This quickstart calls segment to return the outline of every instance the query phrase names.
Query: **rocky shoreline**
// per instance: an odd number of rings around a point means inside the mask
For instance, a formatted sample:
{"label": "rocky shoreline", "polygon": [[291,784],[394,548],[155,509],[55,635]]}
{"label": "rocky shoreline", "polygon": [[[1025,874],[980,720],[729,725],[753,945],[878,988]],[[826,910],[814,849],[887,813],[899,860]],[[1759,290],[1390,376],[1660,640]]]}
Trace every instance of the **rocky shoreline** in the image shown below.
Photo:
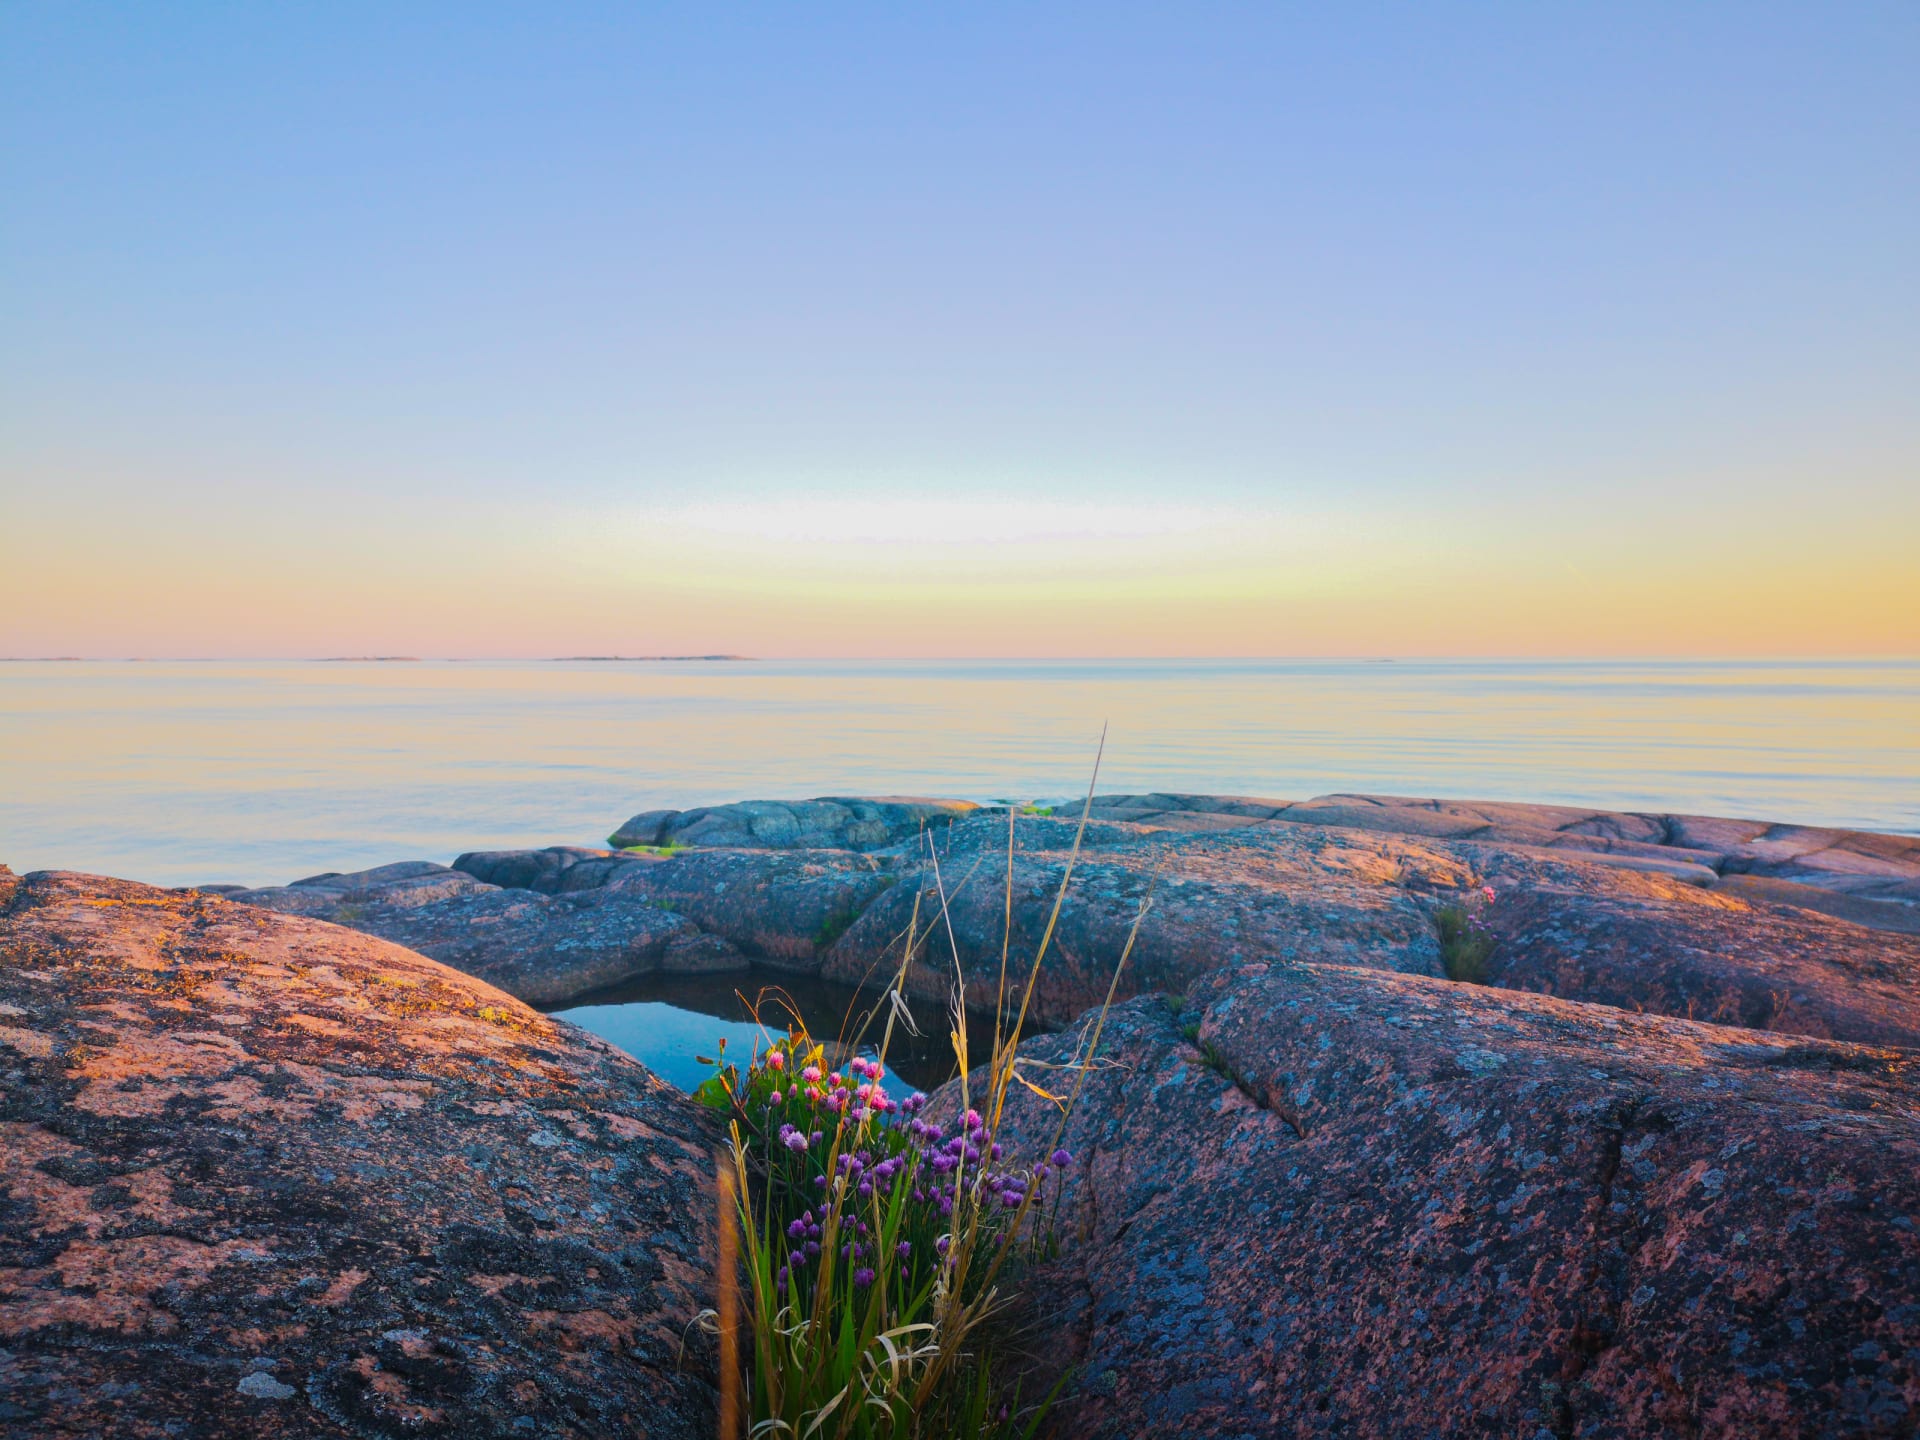
{"label": "rocky shoreline", "polygon": [[[1072,1366],[1061,1435],[1914,1435],[1920,1425],[1920,838],[1687,816],[1348,795],[1298,802],[1189,795],[1099,796],[1033,1007],[1059,1033],[1027,1042],[1036,1062],[1072,1054],[1143,899],[1152,900],[1070,1142],[1086,1159],[1064,1197],[1070,1242],[1032,1304],[1040,1370]],[[476,853],[258,889],[160,890],[83,876],[0,874],[0,1177],[8,1209],[0,1267],[0,1417],[42,1435],[670,1435],[711,1433],[711,1360],[692,1318],[711,1293],[711,1132],[699,1111],[610,1047],[532,1010],[644,974],[764,967],[862,984],[892,971],[913,909],[934,913],[936,856],[970,1001],[991,1003],[1010,893],[1016,954],[1038,939],[1074,839],[1074,819],[892,797],[732,805],[634,816],[610,837],[621,846]],[[1487,887],[1495,942],[1484,986],[1444,979],[1436,915]],[[955,971],[943,926],[909,974],[918,991],[944,994]],[[1037,1134],[1052,1112],[1026,1095],[1008,1123]]]}
{"label": "rocky shoreline", "polygon": [[[1155,904],[1120,993],[1180,992],[1223,964],[1278,961],[1340,964],[1434,976],[1442,974],[1434,912],[1484,885],[1496,891],[1493,985],[1741,1026],[1870,1043],[1920,1045],[1920,998],[1908,981],[1920,963],[1920,838],[1688,816],[1633,815],[1555,807],[1334,796],[1292,805],[1230,796],[1099,796],[1034,1011],[1046,1025],[1065,1025],[1104,996],[1110,967],[1150,886]],[[975,1003],[989,1003],[1005,923],[1008,814],[959,801],[893,799],[762,802],[634,816],[611,837],[644,852],[572,847],[461,854],[450,866],[415,860],[267,888],[205,887],[242,903],[334,921],[400,943],[547,1008],[641,975],[766,967],[861,985],[890,974],[917,900],[923,917],[940,908],[928,846],[944,866],[949,914]],[[1064,813],[1014,817],[1013,920],[1016,947],[1038,943],[1078,824]],[[924,995],[945,997],[955,965],[944,932],[934,937],[908,982]]]}

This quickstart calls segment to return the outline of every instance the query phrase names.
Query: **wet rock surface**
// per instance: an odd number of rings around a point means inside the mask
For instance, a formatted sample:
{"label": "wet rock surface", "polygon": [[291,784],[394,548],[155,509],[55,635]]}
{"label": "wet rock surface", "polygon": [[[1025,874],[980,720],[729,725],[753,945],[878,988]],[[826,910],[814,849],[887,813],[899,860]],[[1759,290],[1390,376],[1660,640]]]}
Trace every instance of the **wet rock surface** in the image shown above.
{"label": "wet rock surface", "polygon": [[[210,897],[67,874],[0,872],[0,1432],[41,1437],[705,1437],[712,1432],[711,1351],[687,1322],[711,1297],[712,1129],[686,1100],[610,1047],[475,980],[401,948],[322,923]],[[387,882],[422,889],[461,883],[424,869]]]}
{"label": "wet rock surface", "polygon": [[[1649,1437],[1912,1436],[1920,1419],[1920,1055],[1799,1040],[1389,973],[1334,966],[1263,964],[1218,971],[1195,987],[1180,1012],[1145,996],[1113,1012],[1064,1143],[1077,1154],[1058,1217],[1065,1255],[1026,1284],[1046,1371],[1073,1370],[1055,1428],[1060,1435]],[[1016,1086],[1003,1137],[1030,1153],[1053,1145],[1058,1112]],[[1070,1060],[1087,1031],[1087,1023],[1022,1047],[1035,1060]]]}

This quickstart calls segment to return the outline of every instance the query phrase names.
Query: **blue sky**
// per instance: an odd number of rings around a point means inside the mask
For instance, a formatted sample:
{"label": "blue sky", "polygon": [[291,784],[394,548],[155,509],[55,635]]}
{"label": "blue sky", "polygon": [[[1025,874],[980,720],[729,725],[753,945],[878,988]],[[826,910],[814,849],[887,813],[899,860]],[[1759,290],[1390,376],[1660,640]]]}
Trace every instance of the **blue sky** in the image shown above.
{"label": "blue sky", "polygon": [[[343,648],[468,653],[711,648],[767,653],[1488,653],[1920,650],[1920,7],[1886,6],[955,7],[87,6],[21,3],[0,16],[0,482],[19,521],[0,542],[0,652],[287,653]],[[513,625],[475,621],[475,600],[511,610]],[[1744,625],[1710,617],[1738,588]]]}

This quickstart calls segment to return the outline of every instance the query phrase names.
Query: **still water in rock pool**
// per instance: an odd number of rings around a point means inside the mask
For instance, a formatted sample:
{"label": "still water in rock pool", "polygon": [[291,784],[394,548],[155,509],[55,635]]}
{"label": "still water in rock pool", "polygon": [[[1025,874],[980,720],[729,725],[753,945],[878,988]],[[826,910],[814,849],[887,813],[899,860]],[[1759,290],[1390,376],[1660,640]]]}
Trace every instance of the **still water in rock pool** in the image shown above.
{"label": "still water in rock pool", "polygon": [[[886,1018],[884,994],[768,970],[712,974],[652,976],[602,991],[549,1013],[585,1028],[635,1057],[667,1082],[691,1091],[714,1072],[696,1057],[715,1057],[723,1037],[729,1057],[744,1057],[786,1031],[790,1005],[837,1064],[856,1053],[876,1057]],[[917,1036],[896,1020],[887,1049],[887,1089],[897,1096],[933,1088],[957,1074],[948,1015],[940,1006],[919,1000],[909,1006]],[[983,1063],[992,1044],[992,1026],[973,1018],[969,1024],[968,1044],[973,1063]]]}

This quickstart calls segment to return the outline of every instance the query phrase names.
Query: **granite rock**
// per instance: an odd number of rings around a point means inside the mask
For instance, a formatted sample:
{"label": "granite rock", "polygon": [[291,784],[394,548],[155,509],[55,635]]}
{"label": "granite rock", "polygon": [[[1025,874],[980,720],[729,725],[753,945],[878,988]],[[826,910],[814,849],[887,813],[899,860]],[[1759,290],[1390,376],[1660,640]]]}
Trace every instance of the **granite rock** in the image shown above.
{"label": "granite rock", "polygon": [[[1488,965],[1488,984],[1775,1032],[1920,1048],[1920,934],[1866,927],[1738,890],[1703,889],[1656,874],[1635,875],[1558,858],[1571,852],[1522,852],[1471,843],[1459,846],[1500,896],[1488,916],[1498,942]],[[1873,902],[1884,910],[1903,912],[1906,907]]]}
{"label": "granite rock", "polygon": [[[1436,914],[1490,881],[1499,893],[1492,983],[1620,1006],[1830,1038],[1920,1046],[1920,911],[1888,889],[1842,890],[1726,866],[1867,866],[1878,884],[1911,853],[1907,837],[1795,831],[1763,824],[1539,806],[1336,796],[1295,804],[1243,796],[1098,796],[1033,1006],[1036,1021],[1061,1025],[1102,999],[1142,899],[1154,901],[1118,993],[1179,992],[1222,964],[1298,960],[1439,975]],[[1046,925],[1078,826],[1074,817],[970,812],[871,850],[800,843],[832,829],[779,828],[745,842],[742,818],[793,813],[773,803],[684,814],[729,814],[733,845],[700,845],[662,858],[571,847],[461,855],[454,869],[418,862],[240,894],[239,899],[322,916],[403,942],[548,1006],[643,972],[763,964],[862,985],[895,973],[917,905],[920,946],[908,980],[915,993],[944,1000],[956,975],[950,926],[973,1007],[992,1006],[1008,904],[1006,845],[1013,825],[1012,954],[1016,987]],[[936,867],[949,901],[943,917]]]}
{"label": "granite rock", "polygon": [[1473,840],[1506,848],[1579,849],[1600,862],[1629,868],[1687,866],[1681,873],[1698,880],[1702,871],[1759,876],[1867,898],[1920,905],[1920,837],[1661,812],[1612,812],[1580,807],[1504,802],[1442,800],[1366,794],[1334,794],[1303,801],[1177,794],[1097,795],[1095,815],[1175,830],[1268,822],[1370,830],[1448,840]]}
{"label": "granite rock", "polygon": [[[1063,1142],[1075,1155],[1056,1220],[1064,1253],[1025,1284],[1041,1376],[1072,1372],[1053,1430],[1062,1436],[1400,1437],[1404,1436],[1631,1437],[1912,1436],[1920,1419],[1920,1057],[1913,1052],[1800,1040],[1373,970],[1303,963],[1222,968],[1192,988],[1181,1011],[1145,996],[1113,1011]],[[1016,1086],[1000,1138],[1028,1154],[1052,1148],[1060,1124],[1056,1109]],[[1092,1019],[1022,1047],[1034,1061],[1071,1061]]]}
{"label": "granite rock", "polygon": [[524,1437],[708,1437],[714,1425],[710,1346],[689,1323],[711,1296],[712,1126],[678,1094],[612,1048],[476,980],[399,947],[314,920],[202,896],[71,874],[0,875],[0,1414],[6,1434],[39,1437]]}
{"label": "granite rock", "polygon": [[[529,1003],[552,1006],[651,972],[685,973],[745,968],[747,960],[724,940],[662,908],[604,887],[568,890],[558,884],[572,869],[526,860],[521,869],[531,877],[552,879],[556,893],[487,884],[465,871],[421,862],[388,866],[356,874],[312,877],[288,886],[237,892],[228,897],[238,902],[323,919],[393,941],[484,980]],[[608,864],[645,869],[648,862],[621,859]],[[606,858],[593,852],[577,852],[592,863]],[[540,857],[550,852],[530,851],[510,855]]]}
{"label": "granite rock", "polygon": [[803,801],[753,801],[681,811],[661,810],[642,812],[624,823],[609,839],[615,847],[680,844],[713,847],[736,847],[874,850],[911,838],[923,829],[937,829],[979,808],[971,802],[913,797],[826,797]]}

